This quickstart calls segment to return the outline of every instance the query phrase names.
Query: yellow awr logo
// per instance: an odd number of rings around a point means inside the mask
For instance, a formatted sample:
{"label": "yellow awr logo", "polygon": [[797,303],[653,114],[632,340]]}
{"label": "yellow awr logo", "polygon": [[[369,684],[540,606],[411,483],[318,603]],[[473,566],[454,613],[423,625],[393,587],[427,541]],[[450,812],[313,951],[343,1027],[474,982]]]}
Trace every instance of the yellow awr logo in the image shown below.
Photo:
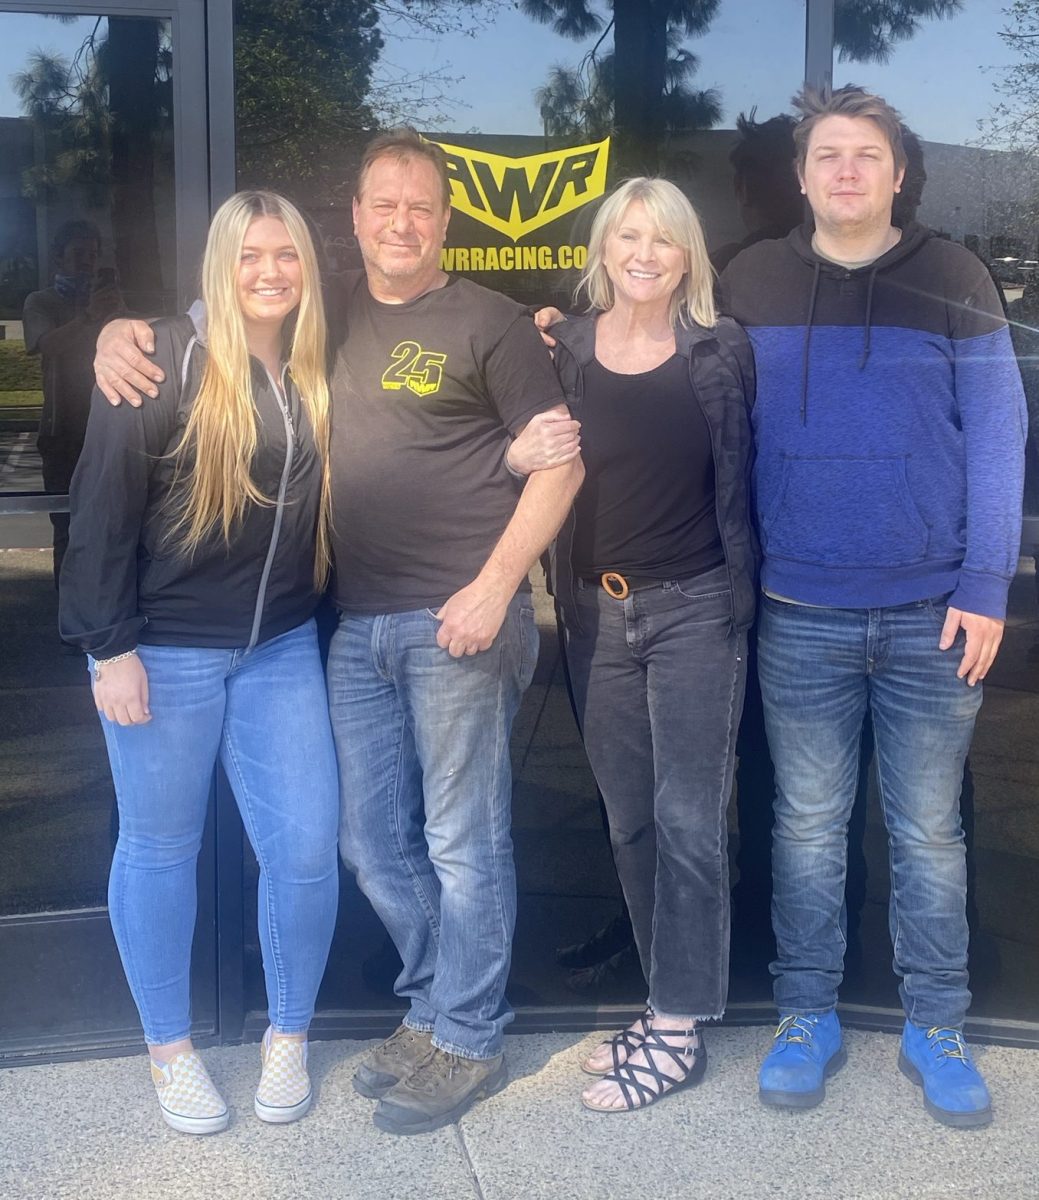
{"label": "yellow awr logo", "polygon": [[447,156],[453,207],[515,241],[600,197],[605,192],[609,145],[609,138],[597,143],[519,158],[511,158],[438,142]]}

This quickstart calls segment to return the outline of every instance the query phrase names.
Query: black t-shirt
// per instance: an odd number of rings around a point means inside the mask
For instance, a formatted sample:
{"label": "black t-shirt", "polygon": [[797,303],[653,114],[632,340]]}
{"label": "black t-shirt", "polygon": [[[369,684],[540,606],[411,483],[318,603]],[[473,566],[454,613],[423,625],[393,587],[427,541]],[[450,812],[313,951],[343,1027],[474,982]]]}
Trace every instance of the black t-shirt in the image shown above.
{"label": "black t-shirt", "polygon": [[372,614],[436,608],[476,577],[513,514],[521,490],[503,462],[510,439],[534,414],[565,402],[549,354],[524,309],[511,300],[459,277],[409,303],[391,306],[372,299],[363,272],[341,279],[345,336],[338,347],[332,379],[332,505],[337,604],[348,612]]}
{"label": "black t-shirt", "polygon": [[691,387],[687,360],[676,354],[652,371],[634,375],[616,374],[594,360],[585,368],[581,437],[586,480],[576,502],[576,525],[573,555],[574,568],[578,575],[595,575],[609,570],[661,579],[692,577],[725,561],[716,520],[714,466],[709,427]]}

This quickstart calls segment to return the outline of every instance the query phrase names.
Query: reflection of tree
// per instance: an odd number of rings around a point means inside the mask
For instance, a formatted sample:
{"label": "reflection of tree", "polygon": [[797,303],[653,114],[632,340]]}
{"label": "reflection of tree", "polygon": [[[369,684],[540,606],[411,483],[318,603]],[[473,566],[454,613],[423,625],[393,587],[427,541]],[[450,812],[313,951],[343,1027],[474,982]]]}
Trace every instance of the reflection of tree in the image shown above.
{"label": "reflection of tree", "polygon": [[887,62],[896,43],[911,39],[919,30],[922,19],[934,18],[941,19],[953,16],[962,9],[963,0],[835,0],[835,38],[841,62]]}
{"label": "reflection of tree", "polygon": [[[139,292],[161,288],[160,254],[156,215],[155,172],[160,126],[168,129],[170,104],[170,64],[168,50],[161,54],[160,23],[154,20],[110,18],[102,62],[108,64],[109,110],[111,125],[112,203],[113,228],[116,232],[116,256],[125,289]],[[164,150],[172,155],[172,147],[168,142]]]}
{"label": "reflection of tree", "polygon": [[453,38],[474,38],[493,24],[497,12],[514,7],[513,0],[372,0],[379,17],[379,26],[395,59],[382,55],[373,74],[369,98],[380,125],[394,125],[406,122],[422,128],[443,128],[449,111],[457,108],[458,102],[451,92],[460,79],[452,74],[451,62],[430,65],[429,45]]}
{"label": "reflection of tree", "polygon": [[[409,119],[429,124],[449,104],[450,79],[443,69],[427,67],[429,43],[443,37],[475,36],[508,0],[236,0],[235,43],[237,166],[240,186],[261,185],[287,190],[308,204],[328,200],[345,184],[343,161],[338,150],[379,125]],[[153,158],[158,129],[170,129],[172,48],[162,26],[151,19],[98,19],[70,60],[36,51],[15,81],[24,109],[47,140],[41,162],[26,173],[25,188],[31,198],[42,200],[72,186],[89,206],[112,209],[120,274],[125,283],[157,258],[157,236],[144,228],[147,215],[152,213]],[[407,60],[401,68],[380,61],[384,30],[392,30]]]}
{"label": "reflection of tree", "polygon": [[[155,160],[169,123],[171,108],[171,57],[166,24],[152,19],[111,17],[106,23],[100,17],[71,60],[39,51],[31,55],[26,69],[13,77],[13,86],[36,129],[42,151],[35,165],[24,174],[23,189],[29,198],[44,204],[72,188],[83,206],[110,210],[116,261],[123,287],[129,292],[157,292],[161,290],[159,243],[155,217]],[[173,154],[168,140],[165,152]]]}
{"label": "reflection of tree", "polygon": [[994,108],[992,117],[984,122],[986,141],[1012,149],[1023,150],[1033,154],[1039,153],[1039,0],[1017,0],[1002,11],[1007,22],[998,35],[1017,58],[1017,62],[1005,70],[995,89],[1001,98]]}
{"label": "reflection of tree", "polygon": [[382,46],[375,3],[368,0],[240,0],[236,7],[235,44],[237,161],[240,186],[264,185],[296,192],[303,187],[310,196],[328,192],[341,181],[341,168],[328,165],[336,159],[329,149],[375,124],[375,116],[367,100],[373,67]]}
{"label": "reflection of tree", "polygon": [[[681,47],[682,38],[698,36],[707,30],[719,6],[719,0],[602,0],[520,0],[521,11],[567,38],[580,41],[598,32],[602,35],[576,74],[558,67],[536,97],[548,130],[564,132],[568,122],[585,131],[589,121],[609,123],[616,139],[615,157],[622,172],[657,169],[660,145],[666,134],[712,125],[720,116],[718,93],[694,90],[689,83],[698,66],[695,56]],[[611,32],[613,36],[613,52],[598,57],[598,48]]]}
{"label": "reflection of tree", "polygon": [[[520,0],[520,9],[535,20],[549,25],[562,37],[578,41],[601,35],[578,68],[555,66],[535,96],[547,134],[567,138],[585,134],[600,135],[611,128],[617,140],[616,151],[624,171],[656,168],[661,145],[666,134],[712,127],[720,117],[720,98],[717,90],[695,91],[690,84],[699,61],[682,43],[684,38],[698,37],[706,33],[719,8],[720,0]],[[835,37],[841,61],[887,61],[896,43],[913,37],[924,19],[949,17],[961,10],[963,0],[835,0]],[[613,50],[599,56],[600,45],[612,34]]]}
{"label": "reflection of tree", "polygon": [[[577,69],[559,65],[552,68],[545,84],[535,92],[535,100],[541,114],[546,136],[571,141],[578,136],[601,139],[614,129],[615,53],[612,49],[602,56],[592,56]],[[721,111],[718,92],[714,89],[698,90],[689,86],[698,66],[697,57],[682,46],[679,33],[673,29],[668,32],[668,55],[665,72],[665,88],[660,101],[660,113],[665,133],[679,133],[698,128],[708,128],[720,119]]]}
{"label": "reflection of tree", "polygon": [[[238,0],[235,10],[236,119],[239,186],[260,184],[285,190],[309,204],[335,198],[347,184],[341,150],[374,128],[407,120],[427,128],[438,123],[453,104],[449,66],[430,66],[429,45],[443,39],[476,36],[509,0]],[[390,38],[404,61],[392,63],[384,57],[385,41]]]}

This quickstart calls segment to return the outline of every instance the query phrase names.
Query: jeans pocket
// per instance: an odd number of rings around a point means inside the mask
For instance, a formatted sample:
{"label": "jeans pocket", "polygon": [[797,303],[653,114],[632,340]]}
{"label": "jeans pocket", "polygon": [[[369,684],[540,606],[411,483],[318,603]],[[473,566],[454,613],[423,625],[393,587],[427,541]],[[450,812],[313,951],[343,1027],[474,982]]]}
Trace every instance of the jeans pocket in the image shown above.
{"label": "jeans pocket", "polygon": [[729,597],[731,590],[727,587],[719,589],[715,588],[709,591],[696,591],[696,581],[692,580],[676,581],[672,586],[675,592],[686,599],[693,601],[705,602]]}
{"label": "jeans pocket", "polygon": [[723,563],[694,576],[687,576],[665,583],[664,590],[680,596],[687,600],[703,603],[725,599],[728,603],[732,593],[727,565]]}

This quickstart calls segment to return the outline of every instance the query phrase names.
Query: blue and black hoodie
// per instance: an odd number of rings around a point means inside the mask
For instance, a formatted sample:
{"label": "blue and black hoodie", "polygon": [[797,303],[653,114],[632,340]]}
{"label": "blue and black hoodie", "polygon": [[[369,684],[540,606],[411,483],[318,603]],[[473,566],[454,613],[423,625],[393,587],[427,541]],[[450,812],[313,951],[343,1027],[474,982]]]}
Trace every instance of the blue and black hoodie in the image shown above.
{"label": "blue and black hoodie", "polygon": [[745,327],[752,343],[757,371],[757,396],[751,419],[756,439],[754,490],[763,553],[762,586],[771,593],[807,604],[840,607],[887,607],[943,595],[963,611],[1002,618],[1019,551],[1026,418],[1023,391],[1000,301],[985,266],[966,249],[912,223],[895,247],[866,267],[850,270],[813,252],[809,225],[783,239],[759,242],[734,258],[721,277],[721,307]]}

